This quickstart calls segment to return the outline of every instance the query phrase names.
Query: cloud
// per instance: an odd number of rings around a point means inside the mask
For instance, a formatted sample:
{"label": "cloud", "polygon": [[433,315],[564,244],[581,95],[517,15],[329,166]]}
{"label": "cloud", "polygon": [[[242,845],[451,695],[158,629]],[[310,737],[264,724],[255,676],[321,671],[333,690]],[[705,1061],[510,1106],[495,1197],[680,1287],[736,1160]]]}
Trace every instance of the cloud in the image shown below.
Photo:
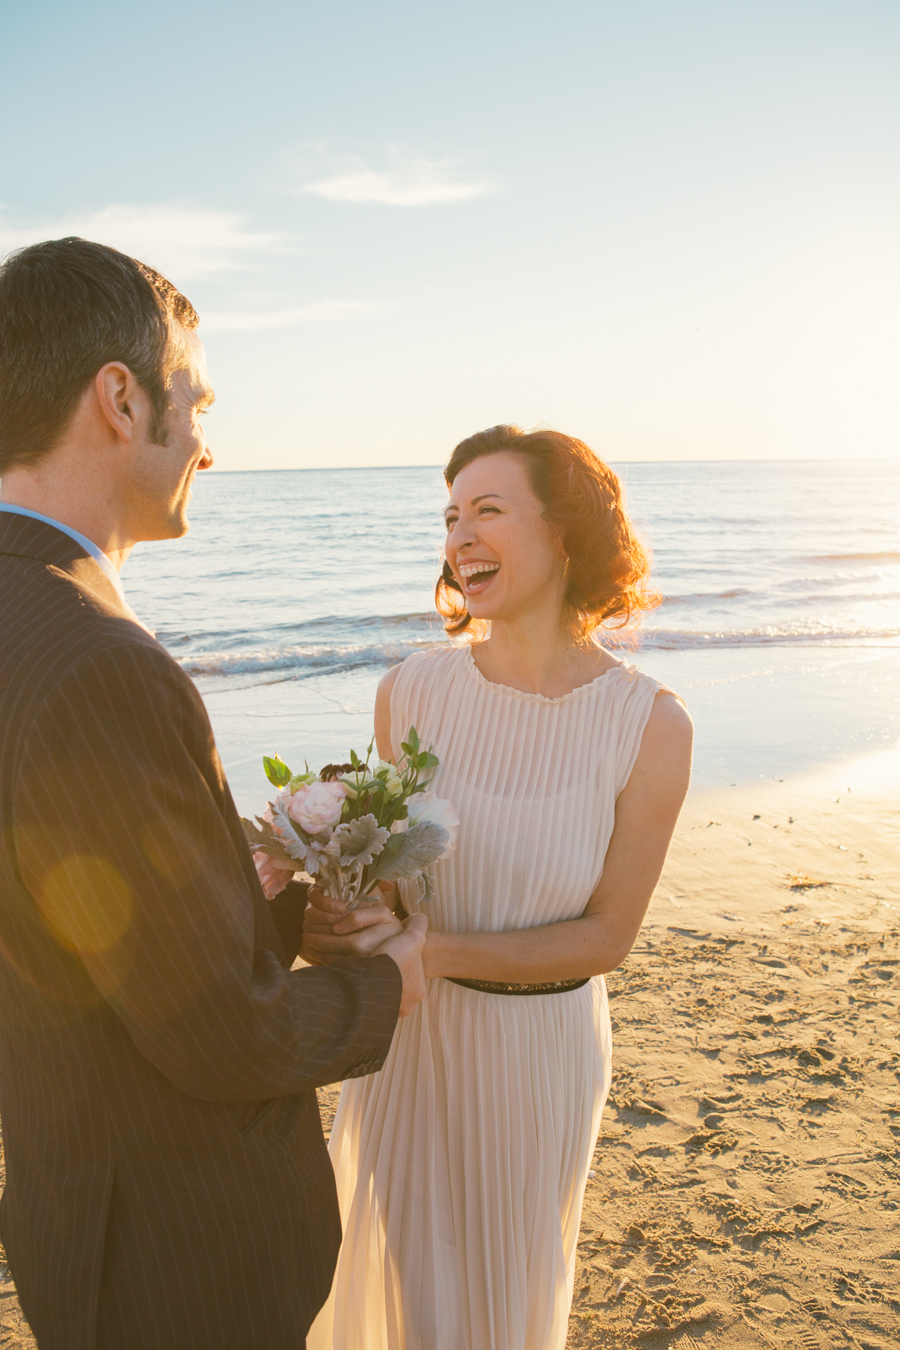
{"label": "cloud", "polygon": [[306,183],[300,190],[304,194],[318,196],[330,201],[352,203],[373,203],[405,207],[419,207],[457,202],[481,195],[488,190],[487,185],[460,177],[455,161],[447,159],[430,159],[405,149],[394,147],[386,150],[381,167],[374,167],[357,158],[347,158],[328,175],[316,181]]}
{"label": "cloud", "polygon": [[253,254],[283,250],[289,243],[283,234],[251,230],[240,213],[195,207],[185,204],[140,206],[123,204],[107,206],[93,212],[79,213],[26,225],[14,225],[0,217],[0,255],[37,241],[74,235],[107,244],[143,260],[180,283],[248,266]]}
{"label": "cloud", "polygon": [[202,333],[213,331],[246,331],[280,327],[287,327],[310,322],[331,322],[355,318],[382,308],[382,304],[378,302],[352,301],[322,301],[298,308],[264,312],[224,312],[200,316]]}

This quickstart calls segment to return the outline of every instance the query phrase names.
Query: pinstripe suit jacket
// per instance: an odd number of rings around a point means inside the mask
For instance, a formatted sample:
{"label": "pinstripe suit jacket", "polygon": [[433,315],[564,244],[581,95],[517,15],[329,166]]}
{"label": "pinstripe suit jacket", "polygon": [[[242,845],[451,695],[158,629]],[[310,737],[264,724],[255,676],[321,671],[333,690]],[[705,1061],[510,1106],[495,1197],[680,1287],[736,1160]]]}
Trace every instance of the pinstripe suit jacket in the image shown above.
{"label": "pinstripe suit jacket", "polygon": [[205,709],[191,681],[149,634],[126,618],[111,582],[68,536],[36,520],[0,512],[0,1106],[8,1172],[0,1228],[20,1298],[42,1350],[300,1350],[309,1324],[328,1291],[341,1235],[333,1182],[313,1088],[378,1069],[387,1053],[399,1008],[400,972],[387,956],[290,973],[220,766]]}

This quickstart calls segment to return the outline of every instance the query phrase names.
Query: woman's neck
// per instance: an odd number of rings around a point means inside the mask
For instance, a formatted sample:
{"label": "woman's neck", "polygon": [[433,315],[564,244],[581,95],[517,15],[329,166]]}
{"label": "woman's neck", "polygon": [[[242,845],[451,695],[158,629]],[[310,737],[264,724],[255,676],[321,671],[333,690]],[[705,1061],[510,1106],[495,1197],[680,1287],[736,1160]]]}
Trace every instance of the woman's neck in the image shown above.
{"label": "woman's neck", "polygon": [[473,647],[473,659],[480,672],[491,682],[546,697],[561,697],[593,679],[618,662],[590,639],[578,639],[570,629],[557,623],[530,622],[512,623],[494,620],[491,625],[490,637]]}

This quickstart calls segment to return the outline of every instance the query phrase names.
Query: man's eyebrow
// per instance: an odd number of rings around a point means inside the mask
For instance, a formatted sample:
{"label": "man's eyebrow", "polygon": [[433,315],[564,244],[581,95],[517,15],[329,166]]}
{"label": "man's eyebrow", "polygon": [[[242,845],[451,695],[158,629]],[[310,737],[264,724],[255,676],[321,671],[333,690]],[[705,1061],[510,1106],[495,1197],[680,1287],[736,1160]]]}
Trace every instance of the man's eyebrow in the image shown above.
{"label": "man's eyebrow", "polygon": [[195,406],[198,410],[202,410],[211,406],[215,401],[215,393],[210,389],[203,392],[196,402]]}

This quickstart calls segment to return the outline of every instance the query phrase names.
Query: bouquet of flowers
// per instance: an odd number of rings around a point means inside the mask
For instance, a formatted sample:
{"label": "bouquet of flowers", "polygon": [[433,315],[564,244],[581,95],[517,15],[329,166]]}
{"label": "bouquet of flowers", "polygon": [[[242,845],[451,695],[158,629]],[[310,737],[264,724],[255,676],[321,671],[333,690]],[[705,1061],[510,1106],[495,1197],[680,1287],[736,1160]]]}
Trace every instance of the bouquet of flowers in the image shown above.
{"label": "bouquet of flowers", "polygon": [[295,872],[302,871],[314,878],[321,889],[352,909],[362,902],[378,900],[372,893],[380,882],[417,881],[419,899],[431,899],[432,883],[425,871],[454,848],[459,821],[451,802],[437,798],[426,789],[439,761],[430,749],[422,749],[417,732],[412,726],[402,747],[404,757],[396,764],[380,760],[370,768],[374,741],[370,745],[364,762],[351,750],[349,763],[327,765],[317,774],[308,770],[295,776],[279,757],[264,757],[263,764],[268,779],[279,791],[255,823],[241,818],[265,893],[270,900],[284,888]]}

